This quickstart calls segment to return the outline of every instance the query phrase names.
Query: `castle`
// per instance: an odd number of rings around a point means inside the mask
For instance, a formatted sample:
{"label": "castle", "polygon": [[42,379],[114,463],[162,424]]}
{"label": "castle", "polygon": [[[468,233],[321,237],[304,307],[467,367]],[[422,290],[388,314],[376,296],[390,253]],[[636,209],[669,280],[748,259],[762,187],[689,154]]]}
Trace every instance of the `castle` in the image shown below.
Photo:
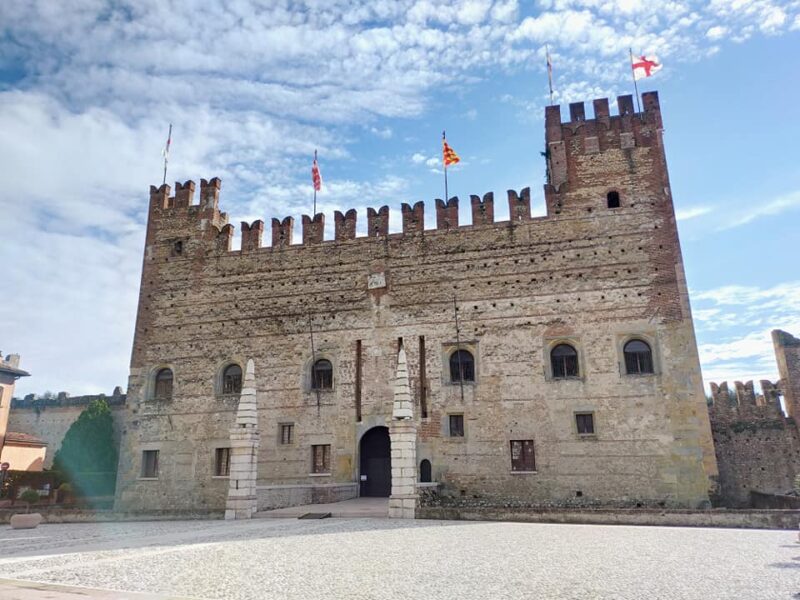
{"label": "castle", "polygon": [[242,223],[240,250],[231,249],[235,229],[219,206],[220,179],[201,180],[198,205],[193,182],[151,189],[143,269],[121,446],[116,501],[117,510],[226,510],[229,516],[249,516],[254,510],[360,496],[389,496],[394,516],[413,516],[420,489],[434,485],[439,495],[507,502],[706,507],[718,475],[666,165],[658,94],[644,93],[641,113],[634,110],[632,95],[617,98],[618,114],[610,114],[608,99],[594,100],[594,118],[587,118],[583,103],[570,104],[567,122],[557,105],[546,107],[546,216],[532,218],[530,188],[508,192],[509,221],[494,221],[494,195],[471,196],[472,224],[459,224],[458,197],[436,201],[436,230],[424,229],[424,203],[402,204],[402,233],[389,233],[389,207],[367,210],[367,237],[356,237],[356,210],[335,213],[335,239],[324,240],[324,214],[302,217],[302,243],[292,243],[293,218],[271,219],[271,246],[263,246],[264,222]]}

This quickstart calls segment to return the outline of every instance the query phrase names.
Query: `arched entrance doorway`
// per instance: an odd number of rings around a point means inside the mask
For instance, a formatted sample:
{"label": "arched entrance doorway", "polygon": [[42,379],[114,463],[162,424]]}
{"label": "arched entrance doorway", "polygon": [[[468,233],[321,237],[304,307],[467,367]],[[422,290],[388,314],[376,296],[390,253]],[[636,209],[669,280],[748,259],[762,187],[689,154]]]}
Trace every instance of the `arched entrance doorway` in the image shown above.
{"label": "arched entrance doorway", "polygon": [[389,431],[387,427],[373,427],[362,436],[360,443],[360,496],[389,497],[391,493],[391,456]]}

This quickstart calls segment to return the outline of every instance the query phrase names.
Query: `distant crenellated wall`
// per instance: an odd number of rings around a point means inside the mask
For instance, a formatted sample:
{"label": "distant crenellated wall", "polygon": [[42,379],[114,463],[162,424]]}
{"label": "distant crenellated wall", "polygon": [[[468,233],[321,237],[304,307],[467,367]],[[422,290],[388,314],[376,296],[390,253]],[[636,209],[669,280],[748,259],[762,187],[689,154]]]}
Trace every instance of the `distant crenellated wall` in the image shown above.
{"label": "distant crenellated wall", "polygon": [[[726,382],[711,384],[711,401],[709,411],[719,471],[718,503],[733,507],[749,506],[751,492],[784,493],[792,489],[795,477],[800,474],[800,432],[796,421],[792,414],[793,398],[790,391],[797,389],[800,372],[792,351],[800,346],[800,341],[784,331],[776,330],[772,332],[781,379],[777,382],[760,381],[761,393],[756,395],[753,382],[735,382],[732,390]],[[786,414],[782,407],[781,398],[786,409]]]}
{"label": "distant crenellated wall", "polygon": [[50,398],[38,398],[30,394],[21,399],[16,398],[12,400],[9,421],[9,431],[25,433],[32,435],[47,443],[47,450],[43,467],[47,469],[51,467],[55,454],[59,449],[68,430],[87,406],[94,400],[105,399],[110,407],[114,423],[114,440],[118,447],[122,426],[123,414],[126,398],[120,387],[116,387],[110,396],[103,394],[70,397],[66,392],[60,392],[57,396]]}

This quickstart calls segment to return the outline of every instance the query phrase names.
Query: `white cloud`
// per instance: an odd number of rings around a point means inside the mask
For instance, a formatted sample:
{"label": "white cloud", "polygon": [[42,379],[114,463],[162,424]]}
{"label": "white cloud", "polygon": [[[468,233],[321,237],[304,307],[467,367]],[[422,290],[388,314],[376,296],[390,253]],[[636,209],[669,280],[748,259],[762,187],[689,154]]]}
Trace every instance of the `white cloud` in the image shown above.
{"label": "white cloud", "polygon": [[[337,162],[351,160],[351,146],[359,134],[394,140],[393,119],[424,117],[437,90],[484,83],[486,71],[511,70],[533,64],[543,70],[542,45],[549,42],[555,63],[557,102],[612,96],[628,83],[629,71],[620,57],[630,45],[679,60],[692,60],[711,50],[717,38],[738,40],[800,27],[800,8],[767,0],[717,0],[708,5],[634,0],[556,0],[539,2],[536,15],[523,18],[517,0],[460,0],[449,3],[415,0],[343,1],[301,4],[253,0],[167,3],[156,0],[5,1],[0,10],[0,67],[21,76],[0,91],[0,168],[4,183],[0,205],[10,223],[8,288],[15,291],[0,309],[5,351],[20,351],[35,377],[21,382],[19,390],[105,391],[125,382],[140,264],[147,185],[160,182],[161,151],[168,122],[176,124],[168,181],[222,176],[226,211],[252,218],[309,212],[309,162],[318,147],[325,183],[319,206],[328,213],[344,205],[362,208],[362,200],[397,203],[409,184],[400,176],[370,174],[363,179],[327,177]],[[798,198],[787,195],[735,217],[731,227],[795,207]],[[538,114],[546,97],[528,98],[509,97],[505,100],[529,115]],[[441,158],[417,151],[410,161],[440,174]],[[678,213],[683,219],[700,216],[701,206]],[[394,228],[400,211],[392,211]]]}
{"label": "white cloud", "polygon": [[424,154],[420,153],[416,153],[412,155],[411,159],[413,163],[418,164],[425,162],[427,158]]}
{"label": "white cloud", "polygon": [[722,224],[722,229],[728,229],[744,225],[762,217],[773,216],[792,210],[800,209],[800,190],[786,194],[765,202],[758,202],[753,204],[743,211],[735,212],[733,217],[726,223]]}
{"label": "white cloud", "polygon": [[683,221],[695,218],[707,214],[712,211],[712,208],[707,206],[696,206],[692,207],[682,208],[676,209],[676,219],[679,221]]}
{"label": "white cloud", "polygon": [[717,25],[709,28],[706,33],[706,36],[711,40],[718,40],[726,36],[728,32],[727,28],[722,26]]}

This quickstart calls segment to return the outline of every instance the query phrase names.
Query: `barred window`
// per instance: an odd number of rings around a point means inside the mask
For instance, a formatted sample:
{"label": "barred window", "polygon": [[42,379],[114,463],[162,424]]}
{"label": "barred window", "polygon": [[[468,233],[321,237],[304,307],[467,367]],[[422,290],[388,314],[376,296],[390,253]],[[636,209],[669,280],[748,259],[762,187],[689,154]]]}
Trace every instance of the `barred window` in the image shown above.
{"label": "barred window", "polygon": [[331,469],[330,464],[330,452],[331,446],[327,444],[325,445],[312,445],[312,473],[330,473]]}
{"label": "barred window", "polygon": [[511,452],[511,457],[512,471],[535,471],[535,461],[533,440],[510,440]]}
{"label": "barred window", "polygon": [[314,364],[312,370],[312,389],[319,390],[332,389],[333,385],[333,370],[332,363],[326,359],[319,359]]}
{"label": "barred window", "polygon": [[159,470],[159,450],[145,450],[142,454],[142,464],[141,477],[146,478],[157,478]]}
{"label": "barred window", "polygon": [[449,416],[449,433],[450,437],[464,437],[464,416],[461,414],[454,414]]}
{"label": "barred window", "polygon": [[450,355],[450,370],[451,382],[455,383],[462,382],[474,382],[475,378],[474,358],[472,353],[467,350],[460,349]]}
{"label": "barred window", "polygon": [[222,379],[222,394],[240,394],[242,389],[242,368],[237,364],[231,364],[224,369]]}
{"label": "barred window", "polygon": [[593,413],[575,413],[577,433],[580,435],[590,435],[595,434],[593,417]]}
{"label": "barred window", "polygon": [[293,432],[294,424],[280,424],[280,445],[289,445],[293,443]]}
{"label": "barred window", "polygon": [[173,392],[173,373],[171,369],[167,368],[163,368],[158,371],[155,378],[154,395],[155,399],[171,399]]}
{"label": "barred window", "polygon": [[217,448],[215,451],[215,476],[229,476],[230,474],[231,448]]}
{"label": "barred window", "polygon": [[647,343],[641,340],[635,339],[626,343],[623,349],[626,369],[626,374],[650,374],[654,373],[651,347]]}
{"label": "barred window", "polygon": [[578,367],[578,354],[574,347],[568,344],[559,344],[552,349],[551,354],[551,360],[552,374],[553,378],[559,378],[578,377],[579,372]]}

